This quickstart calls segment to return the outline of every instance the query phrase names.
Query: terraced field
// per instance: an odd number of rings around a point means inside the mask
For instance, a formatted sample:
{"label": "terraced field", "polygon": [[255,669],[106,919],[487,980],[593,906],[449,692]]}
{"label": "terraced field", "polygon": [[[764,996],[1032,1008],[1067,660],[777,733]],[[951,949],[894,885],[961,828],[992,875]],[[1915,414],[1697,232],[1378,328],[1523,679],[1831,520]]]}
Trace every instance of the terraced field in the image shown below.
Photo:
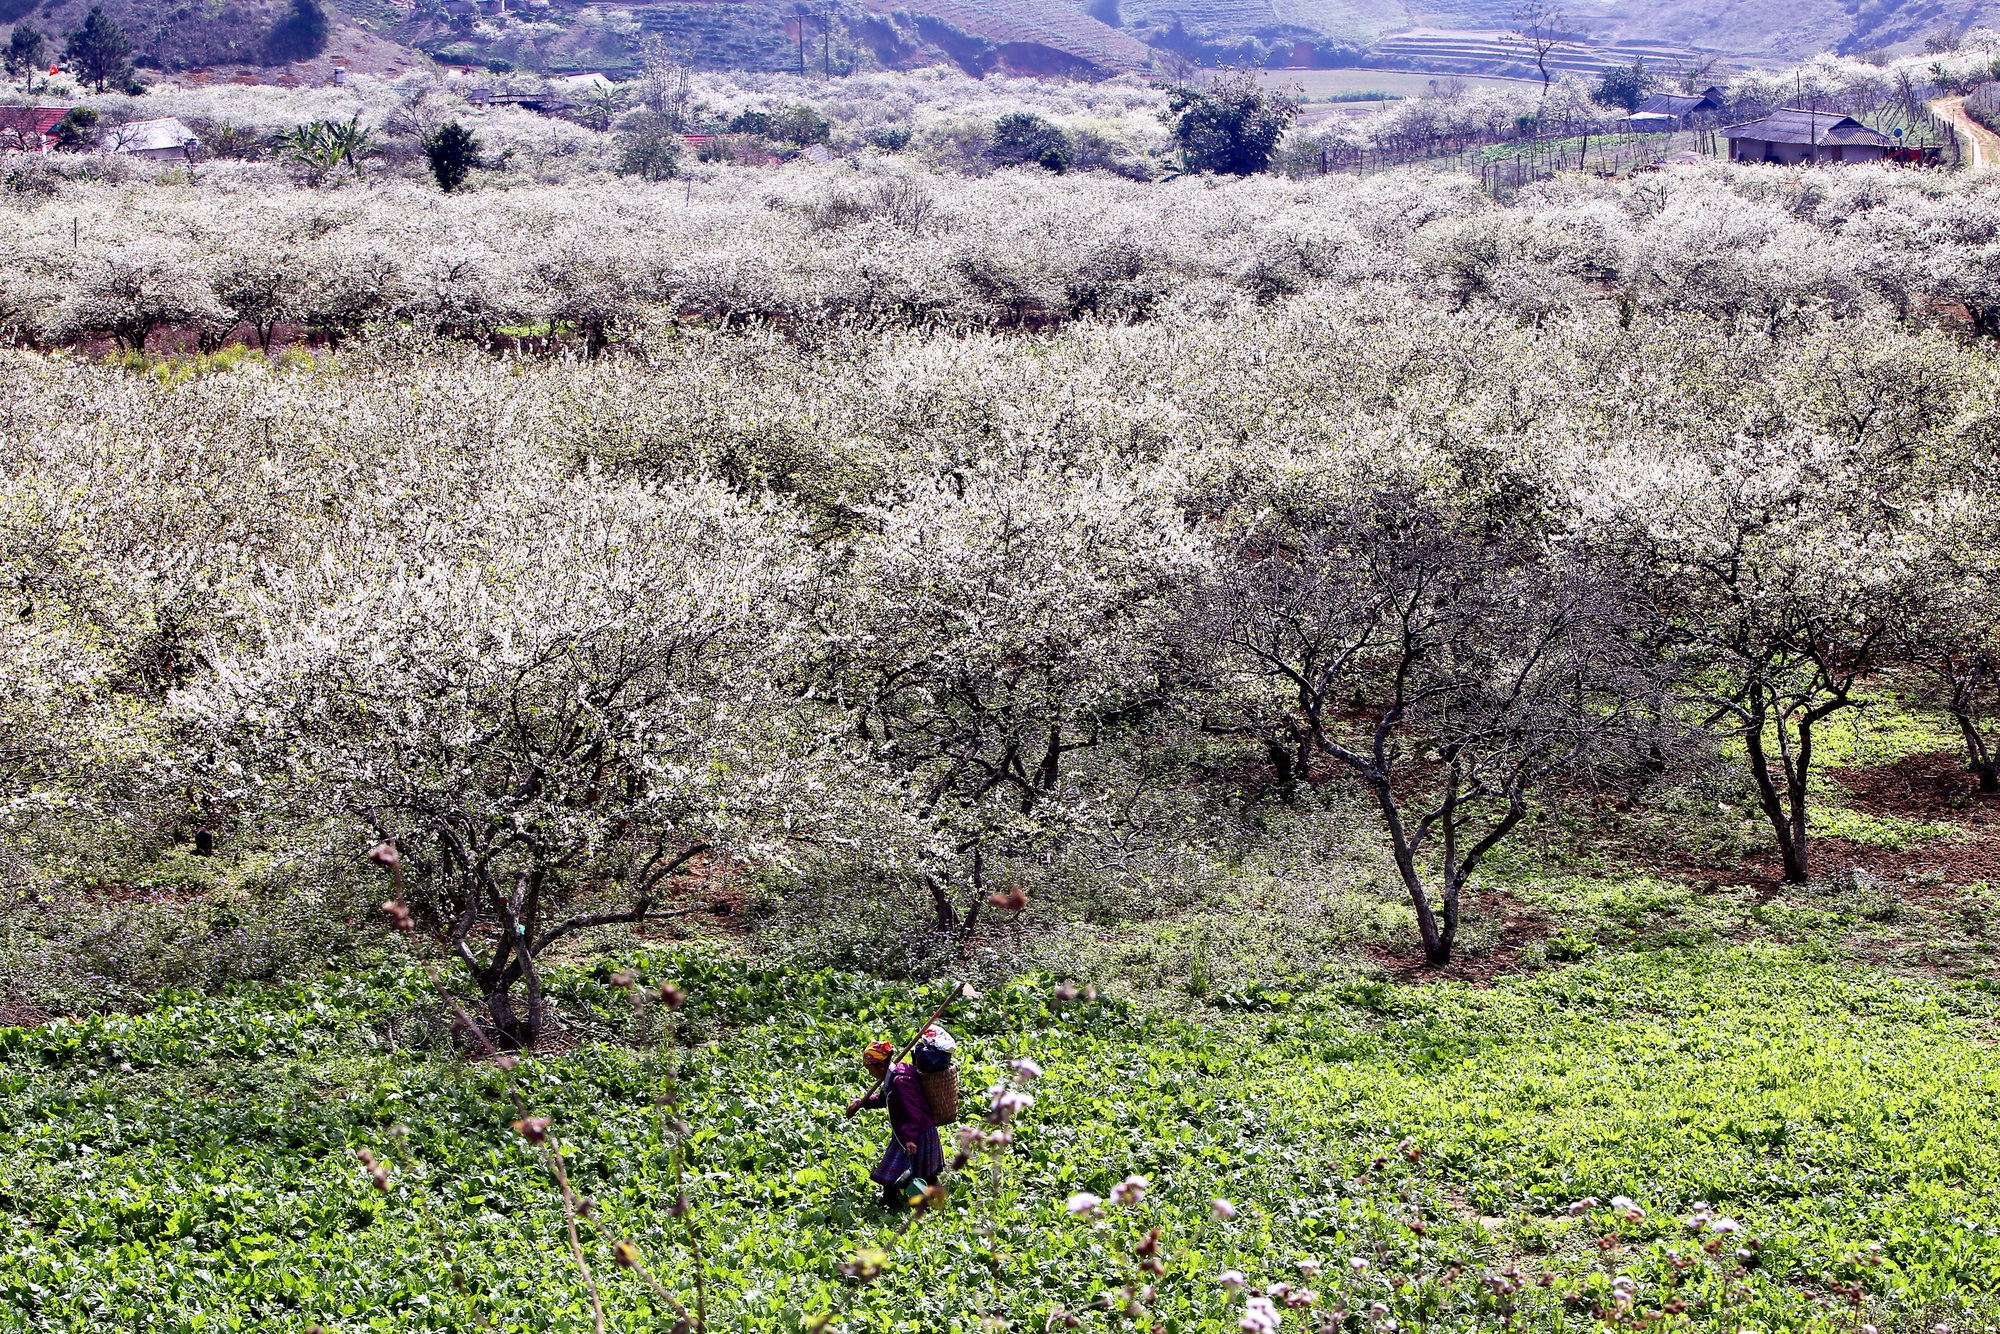
{"label": "terraced field", "polygon": [[[1281,21],[1273,0],[1121,0],[1117,11],[1125,24],[1149,30],[1165,30],[1178,25],[1189,32],[1204,35],[1228,35],[1250,33],[1271,28]],[[1332,8],[1344,10],[1349,7],[1338,0],[1333,0]],[[1319,27],[1318,22],[1309,22],[1306,26]]]}
{"label": "terraced field", "polygon": [[1155,52],[1139,40],[1057,0],[924,0],[914,5],[908,0],[870,0],[869,8],[879,13],[913,13],[921,17],[932,17],[965,34],[993,43],[1015,68],[1034,66],[1037,54],[1024,48],[1039,47],[1107,72],[1138,73],[1151,69]]}
{"label": "terraced field", "polygon": [[698,67],[715,69],[796,70],[799,58],[795,37],[786,29],[791,7],[765,0],[734,0],[721,4],[696,0],[660,0],[634,10],[643,32],[673,49],[686,51]]}
{"label": "terraced field", "polygon": [[[1526,47],[1501,31],[1419,30],[1390,36],[1378,42],[1364,65],[1375,67],[1399,67],[1451,73],[1505,73],[1517,76],[1534,73],[1534,59]],[[1590,75],[1640,59],[1655,67],[1672,68],[1691,59],[1691,50],[1668,42],[1623,41],[1604,45],[1567,45],[1551,53],[1546,62],[1551,72]]]}

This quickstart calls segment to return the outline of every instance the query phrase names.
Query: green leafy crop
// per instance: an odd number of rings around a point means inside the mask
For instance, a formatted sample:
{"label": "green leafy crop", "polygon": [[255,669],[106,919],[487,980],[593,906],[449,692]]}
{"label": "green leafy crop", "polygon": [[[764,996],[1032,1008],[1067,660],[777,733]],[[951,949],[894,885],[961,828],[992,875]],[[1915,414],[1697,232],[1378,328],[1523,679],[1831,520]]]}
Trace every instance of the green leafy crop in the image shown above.
{"label": "green leafy crop", "polygon": [[[1005,1058],[1028,1053],[1047,1071],[1019,1122],[1005,1178],[960,1174],[951,1203],[912,1232],[878,1281],[860,1288],[839,1267],[890,1230],[863,1181],[881,1130],[838,1115],[861,1084],[855,1057],[866,1039],[901,1032],[930,1008],[931,992],[838,974],[751,968],[712,952],[649,953],[627,965],[648,982],[676,977],[691,995],[677,1067],[690,1136],[689,1185],[710,1254],[714,1328],[790,1331],[837,1307],[846,1329],[975,1330],[984,1316],[1035,1329],[1066,1312],[1088,1322],[1150,1227],[1162,1232],[1152,1315],[1173,1331],[1234,1328],[1244,1299],[1214,1281],[1225,1270],[1311,1285],[1320,1315],[1341,1306],[1364,1328],[1377,1301],[1406,1329],[1484,1331],[1513,1303],[1519,1329],[1580,1330],[1631,1281],[1645,1310],[1682,1300],[1681,1329],[1847,1330],[1852,1308],[1830,1304],[1831,1282],[1863,1281],[1875,1316],[1989,1310],[2000,1297],[2000,1075],[1973,1036],[1993,997],[1824,967],[1765,948],[1610,956],[1487,989],[1347,987],[1221,1013],[1222,1030],[1171,1022],[1110,1001],[1060,1003],[1049,978],[1027,977],[970,1003],[956,1020],[968,1090],[995,1081]],[[31,1330],[379,1329],[587,1330],[589,1309],[560,1242],[560,1204],[510,1123],[498,1073],[446,1053],[386,1049],[397,1017],[427,1003],[422,974],[391,970],[307,985],[166,998],[150,1013],[4,1031],[0,1195],[10,1229],[0,1260],[0,1328]],[[584,1236],[617,1329],[671,1324],[650,1291],[607,1262],[614,1238],[670,1258],[671,1190],[643,1054],[617,1041],[624,1008],[598,971],[560,970],[551,985],[572,1032],[599,1037],[515,1072],[522,1094],[561,1131],[570,1179],[599,1206]],[[1699,1205],[1742,1226],[1748,1263],[1705,1255],[1680,1220]],[[353,1158],[401,1126],[410,1156],[378,1193]],[[1105,1198],[1134,1174],[1149,1183],[1141,1200],[1071,1215],[1072,1196]],[[467,1287],[449,1284],[437,1237],[456,1250]],[[684,1285],[686,1260],[666,1259],[662,1279]]]}

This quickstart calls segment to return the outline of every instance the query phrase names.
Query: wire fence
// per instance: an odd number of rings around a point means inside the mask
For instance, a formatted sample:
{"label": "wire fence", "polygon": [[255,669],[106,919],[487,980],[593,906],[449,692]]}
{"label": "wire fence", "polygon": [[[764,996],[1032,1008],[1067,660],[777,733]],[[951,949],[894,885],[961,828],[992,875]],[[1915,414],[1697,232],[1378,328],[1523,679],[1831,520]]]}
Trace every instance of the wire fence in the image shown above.
{"label": "wire fence", "polygon": [[1675,152],[1715,155],[1724,151],[1714,129],[1706,128],[1663,134],[1556,133],[1488,140],[1466,140],[1454,143],[1375,148],[1340,145],[1319,146],[1318,172],[1366,174],[1415,165],[1441,171],[1477,175],[1487,190],[1501,194],[1566,171],[1616,173]]}
{"label": "wire fence", "polygon": [[[1774,108],[1736,108],[1733,113],[1666,133],[1560,132],[1519,136],[1465,137],[1414,144],[1370,147],[1322,142],[1317,149],[1317,163],[1294,161],[1292,171],[1365,174],[1410,166],[1476,175],[1489,193],[1504,195],[1564,172],[1616,175],[1660,162],[1729,157],[1725,128],[1763,118]],[[1962,160],[1962,141],[1955,127],[1932,112],[1926,102],[1911,98],[1851,111],[1822,107],[1830,115],[1856,115],[1857,120],[1895,140],[1892,159],[1913,164],[1957,167]]]}

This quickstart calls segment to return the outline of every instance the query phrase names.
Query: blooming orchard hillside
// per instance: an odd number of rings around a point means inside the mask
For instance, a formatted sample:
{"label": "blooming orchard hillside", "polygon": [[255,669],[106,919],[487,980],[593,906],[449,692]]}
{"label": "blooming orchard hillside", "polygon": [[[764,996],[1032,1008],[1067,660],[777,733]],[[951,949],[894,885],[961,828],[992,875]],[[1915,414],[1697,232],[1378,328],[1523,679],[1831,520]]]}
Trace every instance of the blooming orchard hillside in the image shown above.
{"label": "blooming orchard hillside", "polygon": [[1381,300],[1487,308],[1527,321],[1600,308],[1691,313],[1772,328],[1810,316],[1885,311],[1915,323],[1984,329],[2000,317],[2000,282],[1990,239],[2000,221],[2000,185],[1870,166],[1823,177],[1727,167],[1676,168],[1617,183],[1559,179],[1497,205],[1465,178],[1431,174],[1135,184],[1106,176],[1054,177],[1038,170],[949,179],[879,160],[773,171],[726,167],[693,182],[521,186],[446,196],[404,182],[320,192],[256,188],[220,170],[202,184],[82,188],[18,208],[0,244],[0,328],[34,343],[114,335],[130,347],[159,329],[206,346],[282,325],[336,339],[385,320],[461,337],[528,328],[580,334],[595,344],[681,319],[806,321],[841,317],[972,326],[1232,311],[1327,285],[1382,284]]}
{"label": "blooming orchard hillside", "polygon": [[[1688,166],[1613,181],[1563,176],[1496,203],[1467,178],[1414,170],[1303,181],[1010,168],[965,176],[874,148],[831,163],[705,164],[689,178],[540,180],[484,168],[451,191],[331,169],[314,189],[254,161],[89,176],[13,159],[0,263],[0,767],[0,1120],[19,1149],[0,1156],[0,1309],[24,1329],[608,1329],[1249,1331],[1967,1331],[1999,1309],[1991,1030],[2000,730],[2000,188],[1981,175]],[[908,1038],[950,980],[966,1098],[945,1174],[892,1216],[860,1194],[871,1151],[842,1120],[864,1044]]]}
{"label": "blooming orchard hillside", "polygon": [[[1443,745],[1475,716],[1513,739],[1465,776],[1500,821],[1574,764],[1621,788],[1667,776],[1703,730],[1746,710],[1799,767],[1767,792],[1775,831],[1805,869],[1811,769],[1791,730],[1855,706],[1856,674],[1900,664],[1909,681],[1977,659],[1989,570],[1991,356],[1944,334],[1802,304],[1744,321],[1595,300],[1532,323],[1488,301],[1422,301],[1385,284],[1039,337],[808,325],[785,332],[685,331],[639,339],[630,355],[520,361],[385,332],[323,362],[154,376],[17,352],[8,361],[14,573],[35,612],[13,628],[24,662],[71,663],[17,698],[21,728],[74,746],[23,757],[21,800],[108,777],[83,758],[183,737],[147,771],[184,801],[192,763],[220,783],[202,809],[385,810],[398,770],[385,760],[351,772],[342,756],[388,724],[324,695],[326,734],[296,734],[310,651],[399,611],[351,612],[380,580],[416,579],[397,604],[440,596],[436,664],[393,667],[414,708],[431,674],[484,634],[565,666],[533,688],[563,693],[640,649],[614,614],[629,576],[597,551],[648,487],[692,496],[735,487],[711,517],[767,534],[755,663],[673,686],[726,706],[770,773],[721,806],[661,807],[669,842],[739,841],[752,862],[855,857],[907,869],[876,889],[894,897],[934,884],[938,930],[968,929],[951,903],[995,878],[1074,875],[1099,839],[1203,818],[1145,757],[1216,747],[1270,758],[1284,782],[1336,759],[1350,695],[1411,732],[1380,761]],[[1590,656],[1595,703],[1478,694],[1510,678],[1520,647],[1480,641],[1484,675],[1444,677],[1399,704],[1375,635],[1404,578],[1431,583],[1448,569],[1460,583],[1416,633],[1465,654],[1501,620],[1456,618],[1513,588],[1597,590],[1533,634]],[[1245,554],[1280,541],[1324,552],[1271,602],[1236,578]],[[1576,707],[1652,718],[1623,757],[1562,742]],[[831,844],[804,811],[837,790],[856,804]],[[527,684],[449,676],[476,714]],[[693,714],[655,734],[642,713],[594,724],[697,745]],[[491,618],[547,598],[555,638]],[[1975,677],[1961,705],[1971,738],[1983,735],[1986,687]],[[1454,535],[1473,518],[1511,545],[1460,548]],[[693,558],[699,525],[659,549],[667,565]],[[270,724],[270,751],[227,756]],[[1378,503],[1424,521],[1403,537]],[[1390,582],[1352,584],[1352,560]],[[573,640],[609,657],[569,663]],[[939,581],[990,564],[985,582]]]}

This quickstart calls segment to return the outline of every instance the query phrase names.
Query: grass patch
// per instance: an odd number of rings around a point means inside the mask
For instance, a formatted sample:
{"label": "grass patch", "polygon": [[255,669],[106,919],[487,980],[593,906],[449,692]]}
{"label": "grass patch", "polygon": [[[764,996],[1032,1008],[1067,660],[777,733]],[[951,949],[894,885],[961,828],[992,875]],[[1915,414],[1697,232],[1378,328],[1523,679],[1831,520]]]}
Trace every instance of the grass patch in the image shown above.
{"label": "grass patch", "polygon": [[1601,938],[1606,944],[1684,947],[1705,944],[1726,935],[1741,917],[1742,905],[1738,895],[1699,895],[1689,883],[1675,878],[1644,875],[1571,875],[1542,875],[1509,883],[1509,891],[1518,899],[1544,910],[1559,928],[1564,945],[1553,944],[1548,956],[1558,961],[1583,957],[1579,942]]}
{"label": "grass patch", "polygon": [[1935,844],[1963,841],[1966,836],[1963,829],[1952,825],[1863,812],[1820,803],[1808,810],[1809,833],[1816,837],[1834,837],[1856,844],[1896,851],[1902,851]]}
{"label": "grass patch", "polygon": [[[1298,1281],[1294,1260],[1322,1260],[1321,1307],[1385,1302],[1407,1329],[1495,1329],[1495,1297],[1477,1276],[1510,1263],[1524,1267],[1518,1329],[1581,1331],[1615,1272],[1633,1276],[1652,1303],[1679,1292],[1695,1329],[1849,1330],[1852,1315],[1819,1299],[1849,1256],[1879,1238],[1889,1262],[1868,1275],[1875,1323],[1993,1309],[2000,1296],[2000,1071],[1974,1039],[1995,998],[1753,948],[1610,956],[1483,990],[1351,983],[1203,1027],[1111,1003],[1054,1009],[1044,978],[997,989],[961,1022],[971,1087],[1010,1053],[1031,1052],[1048,1069],[1005,1184],[961,1176],[952,1208],[923,1224],[884,1282],[857,1292],[835,1269],[856,1243],[877,1240],[890,1221],[867,1204],[862,1183],[880,1128],[841,1120],[860,1042],[922,1013],[926,993],[836,974],[747,969],[715,954],[650,957],[645,968],[689,983],[699,1047],[680,1055],[703,1223],[716,1256],[716,1328],[789,1331],[836,1303],[848,1329],[976,1330],[983,1313],[1038,1329],[1057,1308],[1080,1310],[1116,1276],[1138,1228],[1161,1225],[1170,1259],[1154,1312],[1172,1331],[1234,1328],[1217,1270]],[[0,1257],[0,1327],[31,1330],[456,1329],[475,1327],[475,1305],[502,1329],[586,1330],[581,1288],[556,1242],[559,1215],[487,1073],[435,1052],[382,1051],[382,1021],[423,1001],[415,973],[165,999],[148,1014],[6,1031],[0,1109],[11,1146],[0,1167],[10,1239]],[[609,1241],[625,1235],[662,1258],[672,1222],[645,1056],[601,1040],[522,1068],[525,1092],[572,1146],[571,1173],[602,1204],[602,1228],[586,1232],[618,1328],[650,1328],[654,1300],[607,1261]],[[1727,1312],[1713,1262],[1677,1271],[1667,1254],[1689,1251],[1676,1215],[1700,1201],[1740,1219],[1763,1247]],[[587,972],[558,976],[556,995],[581,1031],[611,1033],[621,1004]],[[1151,1178],[1147,1200],[1096,1227],[1063,1211],[1071,1191],[1101,1193],[1133,1171]],[[404,1124],[420,1165],[378,1196],[353,1159]],[[1643,1222],[1564,1212],[1571,1200],[1622,1194],[1647,1207]],[[456,1290],[430,1237],[442,1228],[460,1251],[469,1282]],[[1206,1217],[1217,1194],[1244,1207],[1229,1224]]]}
{"label": "grass patch", "polygon": [[1959,751],[1964,743],[1942,714],[1914,709],[1889,686],[1858,691],[1860,706],[1838,712],[1821,724],[1814,732],[1816,765],[1838,768],[1858,768],[1890,764],[1913,755]]}

